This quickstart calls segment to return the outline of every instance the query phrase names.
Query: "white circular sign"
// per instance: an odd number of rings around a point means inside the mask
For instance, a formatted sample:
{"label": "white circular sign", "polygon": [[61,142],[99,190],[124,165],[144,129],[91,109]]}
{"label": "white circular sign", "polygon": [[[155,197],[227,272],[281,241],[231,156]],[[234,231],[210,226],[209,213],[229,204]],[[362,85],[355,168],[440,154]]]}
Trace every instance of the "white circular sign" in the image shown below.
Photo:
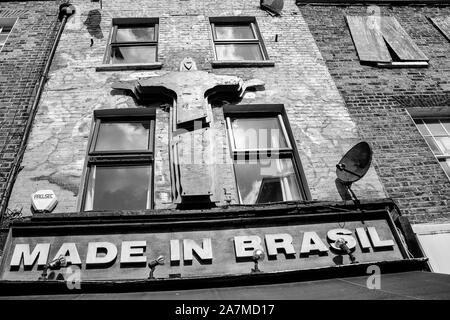
{"label": "white circular sign", "polygon": [[51,212],[55,207],[58,201],[56,196],[53,190],[39,190],[31,195],[32,201],[32,205],[35,211],[38,212]]}

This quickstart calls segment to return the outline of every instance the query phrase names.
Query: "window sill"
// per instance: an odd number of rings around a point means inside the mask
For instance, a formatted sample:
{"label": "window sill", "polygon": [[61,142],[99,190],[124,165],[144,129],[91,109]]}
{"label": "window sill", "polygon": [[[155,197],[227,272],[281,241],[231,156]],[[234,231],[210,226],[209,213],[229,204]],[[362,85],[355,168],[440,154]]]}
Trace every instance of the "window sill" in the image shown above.
{"label": "window sill", "polygon": [[97,67],[96,66],[96,70],[97,72],[106,71],[117,71],[138,70],[150,70],[161,69],[162,67],[162,63],[160,62],[155,62],[151,63],[144,63],[122,64],[104,64]]}
{"label": "window sill", "polygon": [[421,68],[428,67],[429,65],[427,61],[416,61],[412,62],[398,62],[376,63],[376,66],[382,68],[413,68],[411,67],[417,68]]}
{"label": "window sill", "polygon": [[238,61],[232,60],[217,60],[211,62],[212,67],[215,68],[239,67],[273,67],[275,66],[275,62],[270,60],[242,60]]}

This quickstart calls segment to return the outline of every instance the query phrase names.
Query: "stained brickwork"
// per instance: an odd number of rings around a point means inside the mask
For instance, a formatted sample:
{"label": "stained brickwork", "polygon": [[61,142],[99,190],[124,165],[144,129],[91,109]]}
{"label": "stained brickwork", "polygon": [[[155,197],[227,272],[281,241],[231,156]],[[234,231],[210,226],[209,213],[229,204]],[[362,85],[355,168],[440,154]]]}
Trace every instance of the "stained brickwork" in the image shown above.
{"label": "stained brickwork", "polygon": [[[362,137],[374,146],[374,164],[388,195],[396,200],[404,213],[409,215],[412,222],[448,222],[450,211],[450,182],[426,143],[418,131],[406,110],[410,108],[427,108],[438,107],[450,108],[450,42],[432,24],[428,18],[440,15],[450,15],[450,6],[342,6],[323,6],[301,5],[299,8],[312,33],[350,113],[357,125]],[[428,68],[382,69],[360,64],[344,15],[366,15],[369,10],[384,15],[394,16],[414,41],[430,60]]]}
{"label": "stained brickwork", "polygon": [[34,93],[50,49],[56,34],[56,29],[59,24],[57,17],[59,1],[26,1],[20,2],[14,1],[8,2],[1,1],[0,6],[0,17],[18,18],[5,44],[0,52],[0,195],[3,197],[13,161],[16,156],[23,134],[25,124],[29,116],[29,110],[33,101]]}

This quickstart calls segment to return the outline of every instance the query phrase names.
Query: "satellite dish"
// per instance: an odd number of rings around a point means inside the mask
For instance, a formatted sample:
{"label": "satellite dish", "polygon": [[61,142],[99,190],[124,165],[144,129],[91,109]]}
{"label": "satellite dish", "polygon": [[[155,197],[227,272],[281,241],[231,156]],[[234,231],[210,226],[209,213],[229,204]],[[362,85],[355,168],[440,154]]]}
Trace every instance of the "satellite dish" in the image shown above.
{"label": "satellite dish", "polygon": [[365,175],[370,167],[372,158],[372,151],[370,145],[366,142],[360,142],[350,149],[343,157],[336,166],[336,174],[339,180],[347,184],[350,183],[350,184],[359,180]]}
{"label": "satellite dish", "polygon": [[338,190],[343,200],[353,200],[358,207],[359,205],[359,201],[354,193],[351,189],[351,185],[365,176],[370,167],[372,159],[372,150],[369,144],[363,141],[352,147],[343,157],[336,166],[336,176],[337,174],[336,185]]}
{"label": "satellite dish", "polygon": [[276,15],[280,15],[284,5],[284,1],[282,0],[260,0],[260,5],[262,9],[265,9],[272,13]]}

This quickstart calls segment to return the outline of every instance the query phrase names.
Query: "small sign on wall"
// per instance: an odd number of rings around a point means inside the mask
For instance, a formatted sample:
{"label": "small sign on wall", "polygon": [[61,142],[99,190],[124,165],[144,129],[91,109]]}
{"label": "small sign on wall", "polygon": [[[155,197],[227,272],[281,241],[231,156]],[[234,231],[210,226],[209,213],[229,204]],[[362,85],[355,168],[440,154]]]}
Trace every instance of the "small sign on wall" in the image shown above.
{"label": "small sign on wall", "polygon": [[32,206],[35,212],[51,212],[55,208],[58,201],[56,196],[53,190],[38,190],[38,191],[32,194],[31,196],[32,202]]}

